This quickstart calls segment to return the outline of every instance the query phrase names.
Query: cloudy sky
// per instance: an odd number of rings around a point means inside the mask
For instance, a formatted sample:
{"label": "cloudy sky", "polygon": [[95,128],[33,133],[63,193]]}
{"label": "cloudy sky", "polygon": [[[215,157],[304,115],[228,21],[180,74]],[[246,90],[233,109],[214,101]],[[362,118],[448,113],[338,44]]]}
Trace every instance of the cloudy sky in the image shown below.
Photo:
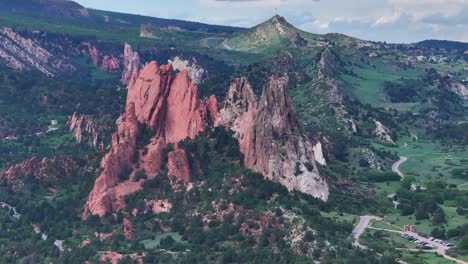
{"label": "cloudy sky", "polygon": [[337,32],[369,40],[378,40],[390,42],[402,42],[406,43],[429,39],[444,39],[468,42],[468,0],[168,0],[75,0],[86,7],[166,18],[170,18],[202,22],[207,23],[246,27],[251,27],[269,18],[277,13],[285,17],[289,22],[302,29],[310,32],[319,33]]}

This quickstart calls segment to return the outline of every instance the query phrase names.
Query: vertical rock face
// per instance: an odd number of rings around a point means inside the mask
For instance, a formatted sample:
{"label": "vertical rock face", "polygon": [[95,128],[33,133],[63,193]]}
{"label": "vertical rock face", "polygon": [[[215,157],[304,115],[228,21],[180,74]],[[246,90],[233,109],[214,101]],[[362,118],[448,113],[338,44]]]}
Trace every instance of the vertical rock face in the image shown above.
{"label": "vertical rock face", "polygon": [[327,200],[329,192],[327,183],[319,174],[315,164],[313,147],[295,113],[293,109],[287,93],[287,79],[272,77],[264,89],[259,104],[250,86],[244,78],[236,80],[231,87],[228,95],[220,112],[220,116],[216,124],[226,126],[235,132],[235,137],[240,141],[240,150],[245,154],[244,163],[247,167],[259,172],[269,179],[281,183],[291,191],[295,190],[306,193],[323,200]]}
{"label": "vertical rock face", "polygon": [[219,117],[215,124],[216,125],[222,125],[234,131],[234,137],[239,140],[240,149],[245,155],[249,150],[249,144],[251,143],[252,129],[252,125],[254,122],[256,116],[258,105],[257,98],[246,78],[239,78],[233,82],[228,92],[228,94],[219,113]]}
{"label": "vertical rock face", "polygon": [[381,122],[374,119],[375,128],[374,132],[377,137],[384,142],[390,144],[395,144],[395,143],[392,138],[391,139],[390,133],[388,130]]}
{"label": "vertical rock face", "polygon": [[203,131],[206,124],[207,116],[206,107],[201,107],[200,101],[198,97],[198,89],[191,81],[186,70],[184,70],[176,76],[172,84],[167,100],[167,108],[165,122],[165,134],[167,142],[176,143],[188,137],[193,139],[199,132]]}
{"label": "vertical rock face", "polygon": [[192,61],[188,60],[184,60],[177,56],[172,60],[170,60],[167,62],[173,66],[175,70],[184,71],[182,70],[187,70],[191,79],[195,84],[199,84],[204,80],[206,73],[205,69],[204,69],[198,65],[195,59],[192,59]]}
{"label": "vertical rock face", "polygon": [[185,182],[185,183],[189,181],[191,175],[190,168],[187,156],[185,150],[181,149],[176,145],[173,151],[168,154],[168,160],[167,164],[168,172],[168,176],[171,180],[173,176],[177,182]]}
{"label": "vertical rock face", "polygon": [[23,37],[10,28],[2,27],[4,28],[0,28],[0,61],[2,61],[9,67],[21,70],[28,68],[33,68],[43,73],[48,76],[53,76],[52,70],[46,66],[49,62],[53,63],[53,55],[48,51],[41,47],[39,44],[32,40]]}
{"label": "vertical rock face", "polygon": [[111,56],[105,55],[102,60],[101,67],[102,70],[110,72],[116,72],[120,70],[119,60],[113,56]]}
{"label": "vertical rock face", "polygon": [[81,50],[82,54],[84,54],[90,56],[92,60],[94,65],[101,68],[102,70],[110,72],[116,72],[120,70],[120,63],[118,59],[111,55],[101,55],[101,54],[97,48],[92,44],[88,42],[82,42],[81,44],[82,48]]}
{"label": "vertical rock face", "polygon": [[[122,181],[122,174],[129,174],[132,167],[135,156],[137,140],[139,133],[138,121],[135,115],[135,106],[131,102],[127,107],[125,113],[118,119],[117,124],[118,128],[116,133],[112,136],[112,144],[110,152],[108,152],[101,162],[102,172],[96,180],[93,188],[88,198],[83,215],[83,219],[87,219],[91,215],[96,215],[103,216],[110,211],[118,211],[122,209],[124,205],[123,199],[125,195],[131,194],[141,188],[138,182],[126,181]],[[125,178],[129,175],[123,175]]]}
{"label": "vertical rock face", "polygon": [[329,193],[328,186],[324,179],[319,175],[314,159],[313,147],[293,109],[287,91],[287,78],[274,78],[273,76],[263,90],[263,94],[260,100],[258,112],[253,125],[253,133],[251,140],[249,151],[246,152],[245,162],[246,166],[262,173],[271,180],[279,182],[288,188],[288,190],[294,190],[306,193],[323,200],[327,200]]}
{"label": "vertical rock face", "polygon": [[[103,171],[97,179],[88,199],[83,216],[83,220],[94,214],[102,216],[109,212],[121,210],[124,206],[124,197],[141,189],[144,179],[135,182],[133,178],[137,171],[144,170],[149,179],[155,178],[165,164],[168,167],[168,176],[175,176],[177,181],[188,182],[191,174],[186,153],[175,144],[174,150],[168,153],[168,165],[163,163],[164,151],[168,143],[176,143],[188,137],[193,138],[206,127],[208,116],[208,103],[200,103],[198,95],[198,89],[190,80],[186,71],[180,72],[173,78],[171,65],[160,66],[155,62],[151,62],[139,73],[135,70],[129,81],[126,110],[117,122],[119,130],[113,135],[111,150],[103,159],[101,164]],[[141,125],[147,126],[154,134],[149,143],[143,149],[139,149],[137,145],[140,135]]]}
{"label": "vertical rock face", "polygon": [[[120,211],[124,206],[124,197],[141,189],[145,179],[135,180],[135,173],[144,169],[148,179],[156,177],[166,165],[168,178],[176,177],[172,184],[180,183],[187,184],[191,175],[189,163],[185,151],[179,148],[177,143],[187,138],[194,138],[207,127],[211,125],[216,126],[222,125],[234,131],[245,157],[244,163],[247,167],[263,174],[266,178],[281,183],[291,191],[300,191],[324,200],[328,199],[328,185],[319,174],[315,164],[313,147],[293,109],[287,93],[287,78],[272,78],[264,90],[259,103],[245,77],[237,79],[231,86],[226,99],[220,108],[214,96],[203,102],[199,100],[197,86],[192,83],[186,70],[172,76],[172,65],[159,66],[156,62],[151,62],[140,72],[134,71],[129,81],[126,110],[117,122],[119,130],[113,135],[111,148],[102,161],[102,173],[97,179],[86,204],[82,219],[86,219],[92,214],[102,216],[109,212]],[[146,146],[138,146],[143,125],[154,134]],[[167,164],[163,164],[164,158],[164,151],[170,142],[174,147],[167,155]]]}
{"label": "vertical rock face", "polygon": [[322,165],[326,165],[326,161],[323,154],[323,151],[321,142],[319,141],[313,148],[315,161]]}
{"label": "vertical rock face", "polygon": [[128,85],[130,79],[134,71],[139,72],[141,68],[141,64],[140,57],[138,53],[133,51],[132,47],[127,43],[125,43],[124,50],[123,72],[122,73],[121,81],[124,85]]}
{"label": "vertical rock face", "polygon": [[100,151],[103,151],[103,143],[100,137],[99,133],[99,129],[96,124],[92,119],[85,115],[79,115],[75,112],[67,124],[69,131],[72,132],[76,140],[80,143],[85,142],[89,145],[100,149]]}
{"label": "vertical rock face", "polygon": [[123,233],[126,240],[128,241],[132,240],[133,236],[133,226],[130,220],[126,218],[124,218],[123,221]]}

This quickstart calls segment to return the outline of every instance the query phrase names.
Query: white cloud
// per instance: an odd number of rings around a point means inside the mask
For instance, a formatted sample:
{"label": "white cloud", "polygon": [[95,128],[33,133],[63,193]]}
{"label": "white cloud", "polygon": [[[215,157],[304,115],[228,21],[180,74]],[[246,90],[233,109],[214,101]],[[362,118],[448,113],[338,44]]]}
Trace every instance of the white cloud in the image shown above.
{"label": "white cloud", "polygon": [[385,15],[378,18],[374,24],[374,26],[380,25],[383,24],[389,24],[397,22],[402,16],[402,13],[400,12],[395,12],[389,15]]}

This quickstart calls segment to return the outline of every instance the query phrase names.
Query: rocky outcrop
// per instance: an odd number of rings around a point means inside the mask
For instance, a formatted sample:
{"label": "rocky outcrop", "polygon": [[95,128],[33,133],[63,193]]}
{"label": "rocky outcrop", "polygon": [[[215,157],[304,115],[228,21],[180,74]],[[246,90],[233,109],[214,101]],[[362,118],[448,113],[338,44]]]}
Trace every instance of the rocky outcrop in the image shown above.
{"label": "rocky outcrop", "polygon": [[95,46],[88,42],[84,42],[80,44],[84,47],[83,48],[82,53],[90,56],[95,66],[99,66],[100,62],[100,54],[98,50]]}
{"label": "rocky outcrop", "polygon": [[[144,170],[148,179],[152,179],[161,172],[164,165],[168,166],[168,176],[174,176],[179,181],[186,183],[190,177],[190,169],[185,151],[178,148],[176,143],[188,137],[193,138],[204,129],[208,122],[209,115],[213,110],[208,111],[208,103],[199,101],[198,89],[189,79],[187,71],[182,71],[173,77],[171,64],[160,66],[155,62],[151,62],[139,73],[135,71],[130,79],[128,89],[126,111],[118,120],[118,131],[113,135],[111,150],[103,159],[101,164],[103,171],[96,181],[92,191],[89,196],[83,215],[84,220],[92,214],[102,216],[109,212],[121,210],[124,206],[124,197],[140,190],[145,179],[135,181],[133,177],[137,171]],[[141,126],[145,126],[154,134],[147,145],[139,149],[137,145],[140,135]],[[175,143],[173,151],[168,153],[168,164],[163,164],[164,151],[169,143]]]}
{"label": "rocky outcrop", "polygon": [[[245,157],[244,163],[248,167],[263,174],[267,178],[285,185],[291,191],[296,190],[309,194],[324,200],[328,199],[328,185],[319,174],[315,164],[312,143],[306,136],[302,126],[292,108],[287,92],[287,78],[272,78],[264,89],[260,104],[246,79],[242,77],[233,83],[223,106],[219,107],[215,97],[202,102],[199,98],[197,86],[191,81],[188,71],[184,70],[173,76],[171,64],[159,66],[156,62],[151,62],[140,72],[134,71],[129,81],[126,110],[117,122],[119,130],[113,135],[111,149],[103,159],[101,165],[103,169],[101,175],[96,179],[95,184],[86,204],[82,219],[87,219],[91,214],[101,216],[124,209],[124,197],[142,189],[142,184],[148,179],[153,179],[166,168],[167,174],[173,186],[177,186],[181,183],[188,188],[191,173],[187,155],[183,149],[179,148],[177,143],[187,138],[194,138],[208,127],[222,125],[234,131]],[[151,131],[152,138],[142,147],[140,137],[144,127],[146,132]],[[143,170],[147,177],[135,179],[136,173]],[[167,162],[165,163],[165,149],[170,145],[174,147],[167,151]]]}
{"label": "rocky outcrop", "polygon": [[113,56],[110,56],[107,55],[103,56],[101,64],[101,69],[108,72],[116,72],[120,70],[119,60]]}
{"label": "rocky outcrop", "polygon": [[171,210],[173,206],[169,201],[165,200],[152,200],[148,201],[145,201],[147,207],[150,208],[151,212],[154,214],[166,213],[170,211]]}
{"label": "rocky outcrop", "polygon": [[140,30],[140,34],[139,36],[143,38],[158,39],[159,37],[154,34],[152,28],[155,26],[151,25],[141,25]]}
{"label": "rocky outcrop", "polygon": [[48,177],[58,178],[72,174],[74,168],[74,162],[68,159],[59,157],[51,158],[44,158],[41,160],[35,157],[17,164],[13,165],[6,170],[0,173],[0,180],[5,180],[12,181],[19,180],[23,177],[31,175],[38,179],[44,179]]}
{"label": "rocky outcrop", "polygon": [[133,239],[133,226],[130,220],[126,218],[124,218],[123,221],[123,233],[126,240],[129,241]]}
{"label": "rocky outcrop", "polygon": [[175,145],[174,150],[169,152],[168,156],[167,167],[168,171],[167,174],[171,181],[174,176],[175,178],[175,182],[182,182],[187,183],[189,180],[191,175],[190,168],[186,152],[182,149]]}
{"label": "rocky outcrop", "polygon": [[395,144],[395,143],[392,138],[391,139],[390,133],[388,130],[381,122],[374,119],[375,128],[374,132],[377,137],[382,141],[389,144]]}
{"label": "rocky outcrop", "polygon": [[102,151],[104,150],[104,145],[101,136],[102,128],[99,127],[93,119],[85,115],[79,115],[75,112],[72,116],[67,124],[69,131],[72,132],[77,142],[81,143],[85,143],[89,145]]}
{"label": "rocky outcrop", "polygon": [[453,80],[452,79],[449,83],[450,89],[464,100],[468,100],[468,87],[467,87],[463,84],[457,81]]}
{"label": "rocky outcrop", "polygon": [[53,59],[53,55],[48,51],[41,47],[39,44],[32,40],[21,36],[10,28],[2,27],[4,28],[0,28],[0,61],[2,61],[9,67],[20,70],[27,69],[35,69],[49,76],[53,76],[52,70],[46,66],[49,62],[52,63]]}
{"label": "rocky outcrop", "polygon": [[184,60],[178,56],[177,56],[172,59],[173,60],[168,60],[168,63],[172,65],[174,69],[175,70],[184,71],[182,70],[187,70],[189,74],[190,79],[196,84],[200,84],[205,78],[206,77],[206,73],[205,69],[204,69],[198,65],[196,59],[192,57],[192,60]]}
{"label": "rocky outcrop", "polygon": [[316,143],[313,148],[315,161],[320,164],[322,165],[326,165],[326,161],[323,154],[323,151],[321,142],[320,141]]}
{"label": "rocky outcrop", "polygon": [[331,51],[327,48],[326,48],[322,51],[318,64],[318,72],[319,78],[331,78],[335,75],[337,62],[336,58]]}
{"label": "rocky outcrop", "polygon": [[254,122],[258,108],[257,98],[246,78],[239,78],[232,83],[227,96],[223,103],[223,107],[219,110],[219,117],[214,125],[222,125],[235,132],[234,136],[239,142],[241,152],[245,154],[249,151],[249,146],[252,140],[252,125]]}
{"label": "rocky outcrop", "polygon": [[118,211],[122,209],[124,205],[123,198],[127,195],[135,192],[141,189],[141,184],[138,182],[134,182],[126,179],[130,173],[136,153],[137,138],[139,134],[138,122],[135,113],[135,106],[131,102],[127,107],[126,112],[117,120],[117,132],[113,135],[111,149],[106,155],[101,162],[101,166],[103,170],[101,174],[96,180],[85,207],[83,215],[83,219],[87,219],[90,214],[95,214],[101,216],[105,215],[108,211]]}
{"label": "rocky outcrop", "polygon": [[94,45],[89,42],[82,42],[81,45],[81,52],[82,54],[90,56],[94,65],[100,68],[105,71],[110,72],[116,72],[120,70],[120,64],[119,60],[112,55],[102,55],[98,49]]}
{"label": "rocky outcrop", "polygon": [[139,54],[135,51],[133,51],[132,47],[127,43],[125,43],[124,50],[123,70],[122,73],[121,81],[124,85],[128,85],[129,81],[131,77],[134,72],[139,72],[141,68],[141,62]]}
{"label": "rocky outcrop", "polygon": [[239,79],[234,82],[224,103],[224,107],[220,111],[220,117],[217,124],[226,126],[235,132],[235,137],[240,141],[240,148],[244,155],[244,164],[248,167],[263,174],[266,178],[280,183],[285,186],[291,191],[299,191],[327,201],[329,192],[328,185],[320,175],[315,164],[313,147],[293,109],[287,91],[287,78],[272,77],[263,90],[262,96],[258,104],[252,89],[245,79]]}

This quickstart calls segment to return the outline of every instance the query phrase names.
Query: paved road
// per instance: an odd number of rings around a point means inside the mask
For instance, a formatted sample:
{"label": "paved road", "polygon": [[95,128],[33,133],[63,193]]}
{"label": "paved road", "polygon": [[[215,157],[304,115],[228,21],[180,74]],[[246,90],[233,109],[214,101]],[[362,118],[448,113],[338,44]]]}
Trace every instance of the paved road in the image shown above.
{"label": "paved road", "polygon": [[359,238],[368,226],[371,221],[381,219],[375,216],[360,216],[358,224],[355,227],[351,234],[351,235],[354,239],[353,246],[355,246],[362,249],[367,249],[367,246],[365,246],[359,243]]}
{"label": "paved road", "polygon": [[405,177],[403,173],[399,170],[400,165],[401,165],[409,159],[406,157],[401,156],[399,160],[392,165],[392,171],[396,173],[403,179]]}

